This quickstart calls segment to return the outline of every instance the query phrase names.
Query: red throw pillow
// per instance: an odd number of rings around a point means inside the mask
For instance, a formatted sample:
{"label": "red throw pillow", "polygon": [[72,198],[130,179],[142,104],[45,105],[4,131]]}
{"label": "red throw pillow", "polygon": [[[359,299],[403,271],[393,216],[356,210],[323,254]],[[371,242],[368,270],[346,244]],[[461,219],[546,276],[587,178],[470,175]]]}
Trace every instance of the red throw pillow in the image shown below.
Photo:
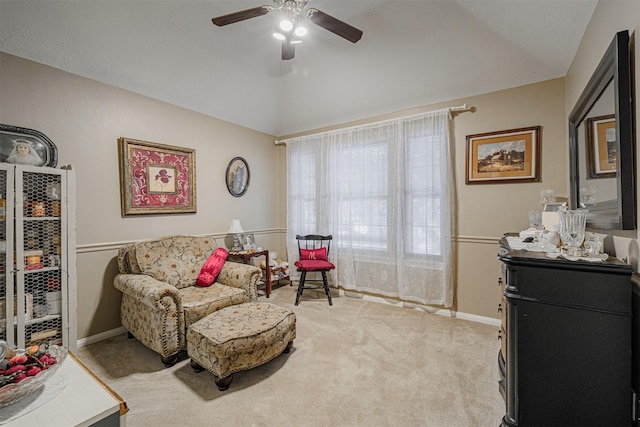
{"label": "red throw pillow", "polygon": [[327,255],[327,249],[323,247],[324,248],[312,249],[313,250],[300,249],[300,260],[317,260],[326,261],[328,260]]}
{"label": "red throw pillow", "polygon": [[212,285],[223,267],[228,255],[228,251],[223,248],[217,248],[204,264],[196,280],[196,285],[203,287],[208,287]]}

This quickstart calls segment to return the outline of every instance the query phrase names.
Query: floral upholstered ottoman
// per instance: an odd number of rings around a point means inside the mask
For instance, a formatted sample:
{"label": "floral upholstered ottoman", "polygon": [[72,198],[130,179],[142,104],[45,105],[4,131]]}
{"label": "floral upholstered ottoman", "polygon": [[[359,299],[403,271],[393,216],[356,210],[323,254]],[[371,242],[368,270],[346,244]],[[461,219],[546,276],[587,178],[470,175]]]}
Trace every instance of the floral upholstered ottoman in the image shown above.
{"label": "floral upholstered ottoman", "polygon": [[259,366],[271,360],[283,352],[288,353],[296,336],[296,317],[293,312],[273,304],[264,302],[251,302],[227,307],[212,313],[189,326],[186,337],[188,354],[191,359],[191,365],[196,372],[206,369],[216,376],[215,382],[221,392],[228,389],[235,372]]}

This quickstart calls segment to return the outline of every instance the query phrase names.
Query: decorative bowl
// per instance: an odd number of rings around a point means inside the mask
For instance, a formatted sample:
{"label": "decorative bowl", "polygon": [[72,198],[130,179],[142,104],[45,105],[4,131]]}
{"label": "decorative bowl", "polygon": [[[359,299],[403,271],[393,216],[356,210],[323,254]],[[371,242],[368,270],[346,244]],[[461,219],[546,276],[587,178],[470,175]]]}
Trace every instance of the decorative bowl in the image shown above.
{"label": "decorative bowl", "polygon": [[[48,379],[52,377],[67,357],[68,351],[66,348],[56,345],[52,345],[47,348],[46,352],[50,354],[57,362],[51,365],[46,369],[41,371],[34,376],[27,377],[18,383],[10,383],[0,388],[0,407],[8,406],[14,403],[43,386]],[[15,350],[16,355],[26,354],[27,350]]]}

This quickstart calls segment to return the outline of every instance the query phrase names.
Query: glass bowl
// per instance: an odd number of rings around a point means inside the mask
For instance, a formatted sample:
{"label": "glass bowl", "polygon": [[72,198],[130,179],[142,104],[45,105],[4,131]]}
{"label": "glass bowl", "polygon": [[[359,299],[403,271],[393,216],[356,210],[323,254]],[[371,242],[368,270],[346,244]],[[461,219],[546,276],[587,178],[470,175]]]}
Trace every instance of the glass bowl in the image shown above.
{"label": "glass bowl", "polygon": [[[18,383],[11,383],[0,388],[0,407],[8,406],[14,403],[43,386],[48,379],[52,377],[67,357],[68,351],[66,348],[55,345],[50,345],[47,350],[57,361],[55,365],[50,365],[50,368],[43,370],[36,375],[27,378]],[[27,350],[16,350],[16,354],[24,354]]]}

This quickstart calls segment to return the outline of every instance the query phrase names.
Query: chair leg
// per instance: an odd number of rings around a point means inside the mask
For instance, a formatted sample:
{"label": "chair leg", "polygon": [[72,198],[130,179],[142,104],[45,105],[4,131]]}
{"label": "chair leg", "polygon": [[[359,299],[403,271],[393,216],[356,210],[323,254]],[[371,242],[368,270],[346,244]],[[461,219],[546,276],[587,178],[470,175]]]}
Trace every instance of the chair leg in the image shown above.
{"label": "chair leg", "polygon": [[329,305],[332,306],[332,300],[327,278],[326,273],[327,272],[323,271],[321,272],[323,281],[324,287],[325,292],[328,298]]}
{"label": "chair leg", "polygon": [[306,276],[306,271],[302,271],[297,292],[296,297],[295,305],[297,306],[299,303],[300,296],[302,295],[304,287],[304,284]]}

